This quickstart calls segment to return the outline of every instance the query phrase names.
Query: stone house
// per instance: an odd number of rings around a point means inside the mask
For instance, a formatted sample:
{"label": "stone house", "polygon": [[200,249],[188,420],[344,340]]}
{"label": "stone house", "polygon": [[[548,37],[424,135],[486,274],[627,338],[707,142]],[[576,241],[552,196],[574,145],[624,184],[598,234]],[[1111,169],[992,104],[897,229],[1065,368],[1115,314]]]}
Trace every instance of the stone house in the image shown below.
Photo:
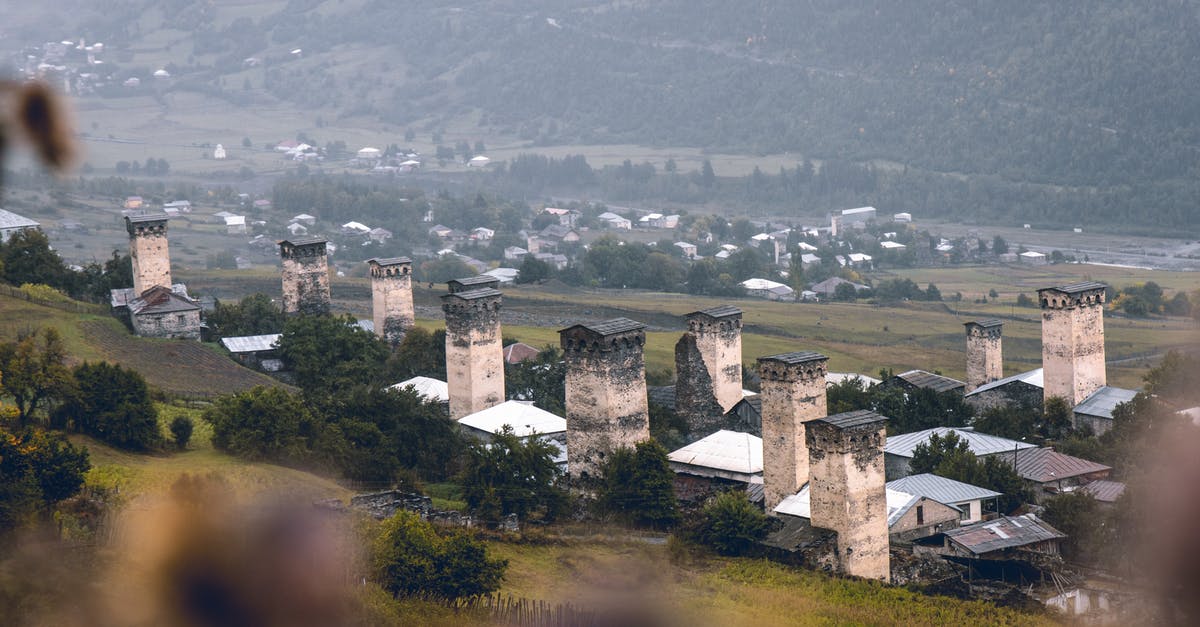
{"label": "stone house", "polygon": [[187,297],[176,293],[170,288],[156,284],[128,303],[131,324],[135,333],[143,337],[167,338],[200,340],[200,307]]}
{"label": "stone house", "polygon": [[1042,405],[1044,393],[1043,386],[1043,368],[1035,369],[985,384],[964,395],[964,400],[979,412],[992,408],[1009,406],[1036,407]]}
{"label": "stone house", "polygon": [[985,511],[996,511],[996,501],[1002,494],[991,490],[928,473],[904,477],[887,483],[888,488],[928,498],[956,509],[960,514],[960,524],[976,523],[984,520]]}

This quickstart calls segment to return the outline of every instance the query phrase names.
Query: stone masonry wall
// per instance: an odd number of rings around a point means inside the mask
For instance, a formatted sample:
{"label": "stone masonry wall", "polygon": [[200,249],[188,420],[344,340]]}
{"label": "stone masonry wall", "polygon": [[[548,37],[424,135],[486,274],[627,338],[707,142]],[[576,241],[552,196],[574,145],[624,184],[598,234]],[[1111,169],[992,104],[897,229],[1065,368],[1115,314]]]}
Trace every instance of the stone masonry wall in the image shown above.
{"label": "stone masonry wall", "polygon": [[411,264],[400,264],[384,266],[372,264],[371,269],[372,303],[373,320],[376,335],[393,345],[399,344],[408,330],[412,328],[415,322],[415,315],[412,292]]}
{"label": "stone masonry wall", "polygon": [[608,454],[620,447],[630,448],[650,437],[643,348],[645,340],[644,332],[636,331],[602,338],[595,345],[564,336],[562,340],[567,369],[566,386],[568,473],[573,479],[596,479]]}
{"label": "stone masonry wall", "polygon": [[131,321],[135,334],[142,337],[200,340],[200,310],[154,314],[131,315]]}
{"label": "stone masonry wall", "polygon": [[826,389],[827,359],[822,356],[818,360],[797,364],[786,364],[769,357],[759,359],[759,370],[762,380],[760,396],[761,400],[765,505],[768,513],[785,498],[796,493],[803,484],[808,481],[809,462],[805,439],[805,422],[827,416]]}
{"label": "stone masonry wall", "polygon": [[890,574],[890,565],[884,461],[885,422],[878,422],[842,429],[820,422],[809,424],[806,436],[809,452],[811,521],[813,526],[837,531],[840,569],[845,574],[888,581]]}
{"label": "stone masonry wall", "polygon": [[168,287],[172,285],[168,244],[165,220],[159,222],[129,225],[130,235],[130,250],[135,294],[140,295],[152,287],[159,285]]}
{"label": "stone masonry wall", "polygon": [[1102,293],[1101,301],[1087,304],[1045,302],[1042,308],[1042,330],[1044,382],[1044,398],[1064,397],[1073,407],[1106,383]]}
{"label": "stone masonry wall", "polygon": [[330,291],[327,261],[324,242],[318,245],[297,246],[289,249],[281,249],[282,263],[282,292],[284,313],[314,315],[327,314],[330,310]]}
{"label": "stone masonry wall", "polygon": [[443,297],[443,309],[446,321],[446,356],[447,380],[450,397],[449,409],[451,418],[455,420],[501,403],[505,400],[504,365],[500,319],[501,297],[497,295],[478,299],[462,299],[453,294]]}
{"label": "stone masonry wall", "polygon": [[686,421],[691,432],[697,436],[702,437],[720,429],[724,421],[723,416],[724,412],[714,393],[714,386],[710,371],[704,355],[697,345],[697,336],[686,332],[678,341],[675,347],[676,384],[675,389],[676,400],[675,413]]}
{"label": "stone masonry wall", "polygon": [[1002,347],[1002,336],[999,328],[987,328],[975,326],[967,328],[967,352],[966,385],[964,392],[968,393],[981,386],[1003,378]]}

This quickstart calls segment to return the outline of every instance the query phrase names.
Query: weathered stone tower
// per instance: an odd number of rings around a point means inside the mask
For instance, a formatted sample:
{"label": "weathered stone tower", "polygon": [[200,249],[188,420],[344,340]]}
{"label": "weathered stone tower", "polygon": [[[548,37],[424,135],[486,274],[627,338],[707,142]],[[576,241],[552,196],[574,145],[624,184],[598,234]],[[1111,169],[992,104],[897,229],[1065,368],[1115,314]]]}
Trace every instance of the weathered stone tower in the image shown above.
{"label": "weathered stone tower", "polygon": [[1003,322],[997,319],[986,319],[964,323],[967,343],[966,394],[986,384],[1003,378],[1002,345],[1002,334]]}
{"label": "weathered stone tower", "polygon": [[372,292],[372,307],[374,328],[377,335],[392,345],[399,344],[408,330],[412,328],[415,322],[415,316],[412,291],[411,259],[406,257],[384,259],[374,258],[369,260]]}
{"label": "weathered stone tower", "polygon": [[809,478],[809,462],[805,436],[805,422],[827,416],[826,387],[827,357],[816,352],[795,352],[759,358],[758,362],[761,381],[761,406],[764,472],[763,476],[766,511],[770,512],[785,498],[796,493]]}
{"label": "weathered stone tower", "polygon": [[283,310],[285,314],[304,314],[308,315],[327,314],[330,310],[330,291],[326,250],[326,239],[319,237],[304,237],[278,241],[282,263],[282,284]]}
{"label": "weathered stone tower", "polygon": [[1044,386],[1044,398],[1061,397],[1074,406],[1106,384],[1103,309],[1106,285],[1096,282],[1082,282],[1059,287],[1038,289],[1042,318],[1042,335]]}
{"label": "weathered stone tower", "polygon": [[139,296],[152,287],[159,286],[170,288],[172,284],[167,234],[167,226],[168,216],[164,214],[158,215],[126,216],[125,221],[130,238],[130,253],[132,265],[134,296]]}
{"label": "weathered stone tower", "polygon": [[574,479],[597,478],[608,453],[622,447],[631,447],[649,438],[649,419],[643,348],[645,343],[645,325],[625,318],[618,318],[599,323],[576,325],[559,331],[566,364],[566,406],[568,461],[568,473]]}
{"label": "weathered stone tower", "polygon": [[500,315],[502,300],[501,291],[488,287],[449,293],[441,297],[446,326],[446,357],[447,381],[450,397],[449,409],[451,419],[457,419],[502,403],[505,399],[504,367]]}
{"label": "weathered stone tower", "polygon": [[888,581],[890,577],[890,566],[884,455],[886,418],[867,409],[817,419],[806,424],[806,438],[810,467],[810,509],[812,526],[837,531],[837,556],[841,571],[851,575]]}
{"label": "weathered stone tower", "polygon": [[742,311],[735,307],[725,305],[686,314],[688,329],[675,345],[676,385],[676,412],[687,420],[693,431],[702,433],[719,429],[722,415],[742,399]]}

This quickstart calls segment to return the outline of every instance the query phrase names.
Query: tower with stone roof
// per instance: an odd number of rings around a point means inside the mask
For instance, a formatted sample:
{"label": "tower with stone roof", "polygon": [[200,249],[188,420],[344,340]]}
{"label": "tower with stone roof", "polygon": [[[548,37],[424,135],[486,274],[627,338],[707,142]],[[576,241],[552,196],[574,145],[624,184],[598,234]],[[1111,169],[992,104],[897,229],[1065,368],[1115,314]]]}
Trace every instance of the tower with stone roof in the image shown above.
{"label": "tower with stone roof", "polygon": [[383,259],[375,258],[368,260],[372,292],[372,309],[374,328],[376,335],[393,345],[399,344],[408,330],[412,328],[415,322],[412,288],[412,262],[407,256]]}
{"label": "tower with stone roof", "polygon": [[139,296],[152,287],[159,286],[170,288],[172,284],[167,234],[168,216],[164,214],[156,215],[126,216],[125,223],[130,239],[130,253],[132,266],[134,297]]}
{"label": "tower with stone roof", "polygon": [[1106,374],[1103,313],[1106,285],[1096,282],[1081,282],[1063,286],[1038,289],[1042,318],[1042,338],[1044,385],[1044,398],[1062,397],[1073,407],[1106,384]]}
{"label": "tower with stone roof", "polygon": [[458,419],[501,403],[505,400],[505,380],[500,315],[503,294],[492,287],[475,287],[466,290],[460,282],[451,281],[451,293],[441,296],[446,325],[446,358],[447,380],[450,397],[449,409],[451,419]]}
{"label": "tower with stone roof", "polygon": [[805,437],[806,422],[827,416],[826,387],[827,357],[818,353],[805,351],[782,354],[759,358],[758,362],[761,381],[761,409],[764,471],[763,478],[766,511],[770,512],[785,498],[796,493],[809,478],[809,458]]}
{"label": "tower with stone roof", "polygon": [[593,479],[599,477],[601,467],[611,452],[622,447],[630,448],[649,437],[649,419],[644,357],[645,325],[625,318],[617,318],[600,323],[578,324],[560,331],[560,341],[566,365],[566,401],[568,472],[573,479]]}
{"label": "tower with stone roof", "polygon": [[981,386],[1003,378],[1002,345],[1002,336],[1003,322],[997,319],[986,319],[965,323],[967,360],[965,393],[968,393]]}
{"label": "tower with stone roof", "polygon": [[326,239],[319,237],[302,237],[282,240],[278,242],[282,264],[282,290],[283,310],[285,314],[321,315],[329,313],[331,300],[327,260]]}

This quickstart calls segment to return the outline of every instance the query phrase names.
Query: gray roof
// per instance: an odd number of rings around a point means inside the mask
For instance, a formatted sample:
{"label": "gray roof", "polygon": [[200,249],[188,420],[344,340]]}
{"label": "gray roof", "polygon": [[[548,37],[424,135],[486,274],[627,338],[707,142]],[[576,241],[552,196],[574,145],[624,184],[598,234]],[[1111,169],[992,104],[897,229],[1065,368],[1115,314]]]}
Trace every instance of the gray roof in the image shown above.
{"label": "gray roof", "polygon": [[133,315],[144,315],[174,313],[178,312],[200,310],[199,306],[189,298],[179,294],[164,286],[155,286],[144,291],[139,297],[128,302],[128,307]]}
{"label": "gray roof", "polygon": [[1112,413],[1116,406],[1122,403],[1130,401],[1136,396],[1137,391],[1108,386],[1103,386],[1074,407],[1074,413],[1103,418],[1112,420]]}
{"label": "gray roof", "polygon": [[156,222],[166,222],[170,217],[164,213],[160,214],[150,214],[144,215],[126,216],[125,220],[131,223]]}
{"label": "gray roof", "polygon": [[287,243],[296,246],[302,246],[326,243],[328,239],[318,236],[310,236],[308,237],[297,237],[280,240],[276,243],[281,244]]}
{"label": "gray roof", "polygon": [[926,389],[930,389],[936,392],[945,392],[965,387],[965,383],[961,381],[951,378],[921,370],[911,370],[906,372],[895,375],[895,377],[913,386]]}
{"label": "gray roof", "polygon": [[841,413],[831,416],[815,419],[809,422],[829,424],[839,429],[843,429],[877,423],[883,423],[888,419],[871,410],[857,410],[855,411]]}
{"label": "gray roof", "polygon": [[742,315],[743,313],[741,309],[737,307],[729,305],[722,305],[685,314],[688,318],[696,315],[701,314],[714,318],[718,318]]}
{"label": "gray roof", "polygon": [[1044,387],[1043,368],[1038,368],[1033,370],[1021,373],[1008,377],[983,385],[968,393],[964,396],[971,396],[1017,382],[1023,383],[1040,388]]}
{"label": "gray roof", "polygon": [[999,497],[1000,493],[970,484],[957,481],[928,473],[909,476],[886,483],[887,488],[929,498],[944,504],[954,506],[961,503],[977,500]]}
{"label": "gray roof", "polygon": [[962,527],[945,532],[947,538],[976,555],[982,555],[993,551],[1019,547],[1048,540],[1065,538],[1066,536],[1048,524],[1040,520],[1033,513],[1014,517],[1002,516],[993,521]]}
{"label": "gray roof", "polygon": [[281,336],[281,334],[267,334],[261,335],[230,337],[222,338],[221,342],[224,347],[232,353],[244,353],[268,351],[276,348],[275,344]]}
{"label": "gray roof", "polygon": [[7,229],[39,227],[39,223],[29,218],[11,212],[0,208],[0,228]]}
{"label": "gray roof", "polygon": [[931,429],[888,437],[885,448],[885,453],[907,458],[911,458],[916,447],[920,444],[927,442],[934,433],[940,436],[953,432],[961,439],[966,441],[971,451],[977,456],[983,456],[1006,452],[1010,453],[1017,449],[1026,449],[1037,448],[1033,444],[1011,440],[1006,438],[984,434],[965,428],[936,427]]}
{"label": "gray roof", "polygon": [[646,325],[624,317],[620,317],[597,323],[582,323],[574,326],[580,327],[601,335],[609,335],[640,330],[644,329]]}
{"label": "gray roof", "polygon": [[498,297],[503,296],[501,291],[491,288],[480,288],[442,295],[442,300],[454,298],[465,300],[473,300],[485,298]]}
{"label": "gray roof", "polygon": [[1056,287],[1042,288],[1038,290],[1040,292],[1048,290],[1053,290],[1069,294],[1076,294],[1096,290],[1104,290],[1108,288],[1105,284],[1093,281],[1084,281]]}
{"label": "gray roof", "polygon": [[475,276],[452,279],[447,282],[450,286],[461,286],[465,287],[478,285],[483,286],[490,285],[494,285],[499,282],[497,278],[489,275],[480,274]]}
{"label": "gray roof", "polygon": [[822,354],[810,351],[800,351],[774,355],[759,358],[759,361],[772,361],[787,364],[797,364],[814,361],[821,361],[829,359]]}
{"label": "gray roof", "polygon": [[1082,487],[1081,490],[1090,495],[1096,500],[1101,502],[1112,503],[1119,499],[1123,494],[1126,488],[1126,484],[1121,482],[1105,480],[1097,480],[1089,483]]}
{"label": "gray roof", "polygon": [[1067,478],[1094,473],[1105,472],[1111,470],[1109,466],[1057,452],[1050,448],[1039,448],[1034,450],[1018,452],[1015,456],[1015,469],[1022,478],[1038,483],[1045,483]]}
{"label": "gray roof", "polygon": [[372,258],[367,261],[382,266],[387,266],[411,263],[412,261],[409,257],[401,256],[402,257],[386,258]]}
{"label": "gray roof", "polygon": [[986,328],[996,327],[1000,327],[1003,325],[1003,321],[995,318],[991,318],[989,319],[970,321],[963,324],[966,326],[974,325]]}

